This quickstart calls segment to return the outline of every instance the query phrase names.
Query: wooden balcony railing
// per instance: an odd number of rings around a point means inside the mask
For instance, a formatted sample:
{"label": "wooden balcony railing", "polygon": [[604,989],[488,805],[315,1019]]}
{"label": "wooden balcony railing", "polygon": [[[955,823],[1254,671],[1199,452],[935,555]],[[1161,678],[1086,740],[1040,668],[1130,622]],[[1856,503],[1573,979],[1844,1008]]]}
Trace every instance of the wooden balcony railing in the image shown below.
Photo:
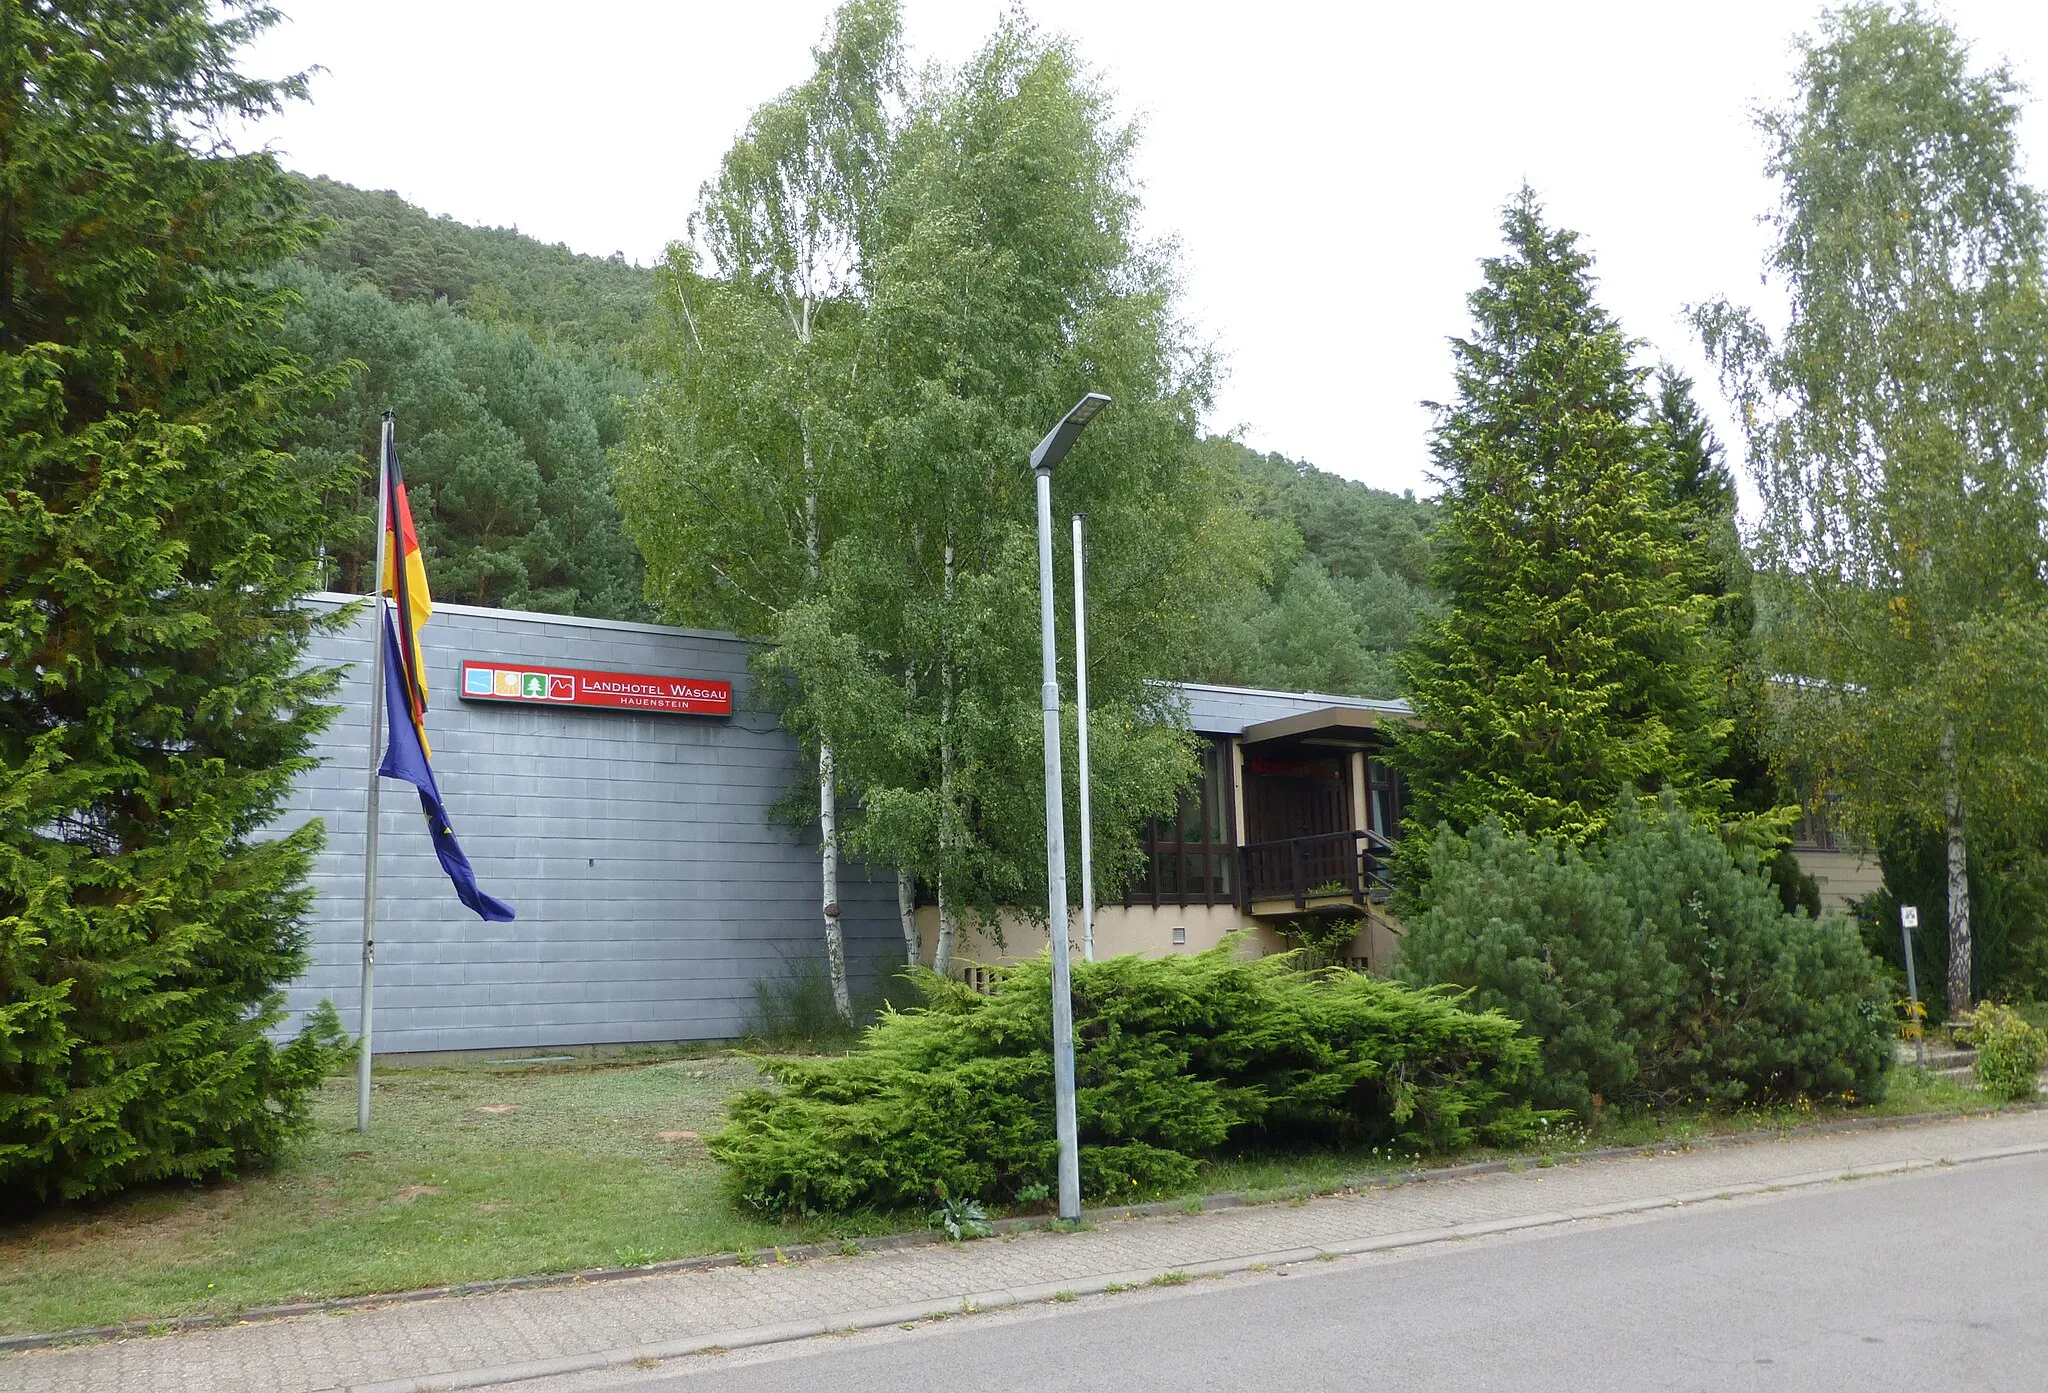
{"label": "wooden balcony railing", "polygon": [[1386,874],[1386,859],[1392,850],[1391,844],[1376,832],[1355,830],[1246,845],[1241,848],[1243,905],[1248,911],[1254,902],[1288,898],[1298,908],[1306,908],[1309,899],[1342,896],[1361,906],[1391,889]]}

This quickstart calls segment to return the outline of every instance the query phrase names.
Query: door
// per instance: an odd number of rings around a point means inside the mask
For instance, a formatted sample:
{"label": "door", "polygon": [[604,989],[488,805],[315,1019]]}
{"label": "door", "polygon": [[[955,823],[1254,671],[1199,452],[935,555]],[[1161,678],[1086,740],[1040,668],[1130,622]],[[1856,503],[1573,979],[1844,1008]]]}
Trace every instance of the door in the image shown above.
{"label": "door", "polygon": [[1253,755],[1246,760],[1245,800],[1248,844],[1344,832],[1354,829],[1347,761],[1333,757],[1303,759]]}

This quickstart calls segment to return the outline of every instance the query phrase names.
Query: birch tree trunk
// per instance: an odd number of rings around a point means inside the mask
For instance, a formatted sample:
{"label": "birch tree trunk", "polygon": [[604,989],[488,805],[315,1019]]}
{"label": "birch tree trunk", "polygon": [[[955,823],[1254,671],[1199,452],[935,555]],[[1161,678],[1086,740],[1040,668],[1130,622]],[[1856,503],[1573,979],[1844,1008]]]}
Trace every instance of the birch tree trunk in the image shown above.
{"label": "birch tree trunk", "polygon": [[828,970],[835,1010],[849,1025],[854,1021],[848,988],[838,889],[838,832],[836,810],[836,775],[832,747],[823,743],[818,756],[821,842],[820,847],[822,902]]}
{"label": "birch tree trunk", "polygon": [[916,967],[921,961],[921,943],[916,918],[915,889],[915,877],[908,872],[899,870],[897,874],[897,898],[900,922],[905,942],[906,961],[909,966]]}
{"label": "birch tree trunk", "polygon": [[[838,880],[839,862],[835,761],[831,741],[821,738],[818,756],[821,887],[821,896],[829,980],[835,1009],[849,1025],[854,1021],[847,980]],[[808,427],[804,428],[803,463],[807,489],[804,501],[809,580],[813,591],[817,586],[820,546],[815,468]],[[808,301],[800,336],[808,343]]]}
{"label": "birch tree trunk", "polygon": [[1972,1003],[1973,972],[1965,812],[1957,763],[1954,729],[1945,726],[1940,743],[1946,779],[1946,850],[1949,945],[1947,996],[1949,1013],[1952,1018],[1968,1010]]}
{"label": "birch tree trunk", "polygon": [[933,966],[935,971],[943,976],[950,976],[956,928],[956,919],[954,905],[946,885],[945,877],[941,875],[937,888],[938,910],[938,929]]}

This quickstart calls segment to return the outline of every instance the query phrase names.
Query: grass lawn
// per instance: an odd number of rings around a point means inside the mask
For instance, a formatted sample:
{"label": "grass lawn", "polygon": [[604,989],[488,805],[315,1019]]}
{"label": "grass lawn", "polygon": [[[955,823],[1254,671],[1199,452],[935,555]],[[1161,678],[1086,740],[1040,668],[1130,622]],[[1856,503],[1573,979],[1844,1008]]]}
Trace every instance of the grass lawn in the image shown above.
{"label": "grass lawn", "polygon": [[[377,1070],[370,1136],[354,1131],[355,1078],[330,1078],[316,1101],[314,1132],[280,1170],[233,1183],[148,1190],[97,1207],[64,1209],[0,1227],[0,1333],[44,1332],[132,1320],[653,1260],[799,1242],[826,1236],[821,1226],[779,1226],[735,1210],[720,1189],[720,1171],[700,1139],[721,1125],[723,1099],[759,1078],[752,1062],[721,1053],[511,1067],[478,1062]],[[832,1234],[856,1233],[861,1225],[841,1221]]]}
{"label": "grass lawn", "polygon": [[[230,1184],[152,1190],[92,1208],[66,1209],[0,1228],[0,1333],[36,1332],[502,1277],[646,1262],[904,1228],[904,1216],[871,1216],[822,1224],[774,1225],[731,1206],[701,1139],[720,1124],[723,1099],[759,1078],[755,1064],[727,1052],[688,1057],[647,1056],[513,1066],[476,1061],[379,1069],[372,1134],[354,1132],[354,1078],[330,1079],[316,1102],[316,1130],[281,1170]],[[1410,1168],[1413,1158],[1350,1152],[1224,1158],[1203,1168],[1200,1192],[1251,1191],[1278,1198],[1362,1184]],[[1606,1118],[1597,1136],[1562,1130],[1551,1159],[1591,1147],[1689,1139],[1719,1132],[1779,1128],[1841,1116],[1852,1110],[1826,1106]],[[1899,1069],[1884,1104],[1854,1112],[1890,1116],[1984,1106],[1978,1093]]]}

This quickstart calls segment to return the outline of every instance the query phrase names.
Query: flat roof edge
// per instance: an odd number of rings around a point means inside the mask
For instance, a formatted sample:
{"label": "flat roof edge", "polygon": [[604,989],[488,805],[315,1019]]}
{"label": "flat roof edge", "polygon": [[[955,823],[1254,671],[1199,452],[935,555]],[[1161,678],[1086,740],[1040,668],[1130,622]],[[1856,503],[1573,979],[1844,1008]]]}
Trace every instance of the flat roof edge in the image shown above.
{"label": "flat roof edge", "polygon": [[[727,631],[717,631],[542,612],[465,605],[434,601],[434,612],[484,618],[503,618],[619,632],[634,632],[654,635],[708,639],[747,644],[754,642]],[[339,592],[317,591],[304,596],[307,601],[336,607],[365,600],[371,597]]]}
{"label": "flat roof edge", "polygon": [[1229,695],[1272,698],[1322,703],[1326,706],[1373,710],[1412,715],[1412,708],[1406,700],[1366,698],[1333,693],[1258,688],[1194,682],[1168,682],[1162,684],[1182,692],[1202,692]]}

